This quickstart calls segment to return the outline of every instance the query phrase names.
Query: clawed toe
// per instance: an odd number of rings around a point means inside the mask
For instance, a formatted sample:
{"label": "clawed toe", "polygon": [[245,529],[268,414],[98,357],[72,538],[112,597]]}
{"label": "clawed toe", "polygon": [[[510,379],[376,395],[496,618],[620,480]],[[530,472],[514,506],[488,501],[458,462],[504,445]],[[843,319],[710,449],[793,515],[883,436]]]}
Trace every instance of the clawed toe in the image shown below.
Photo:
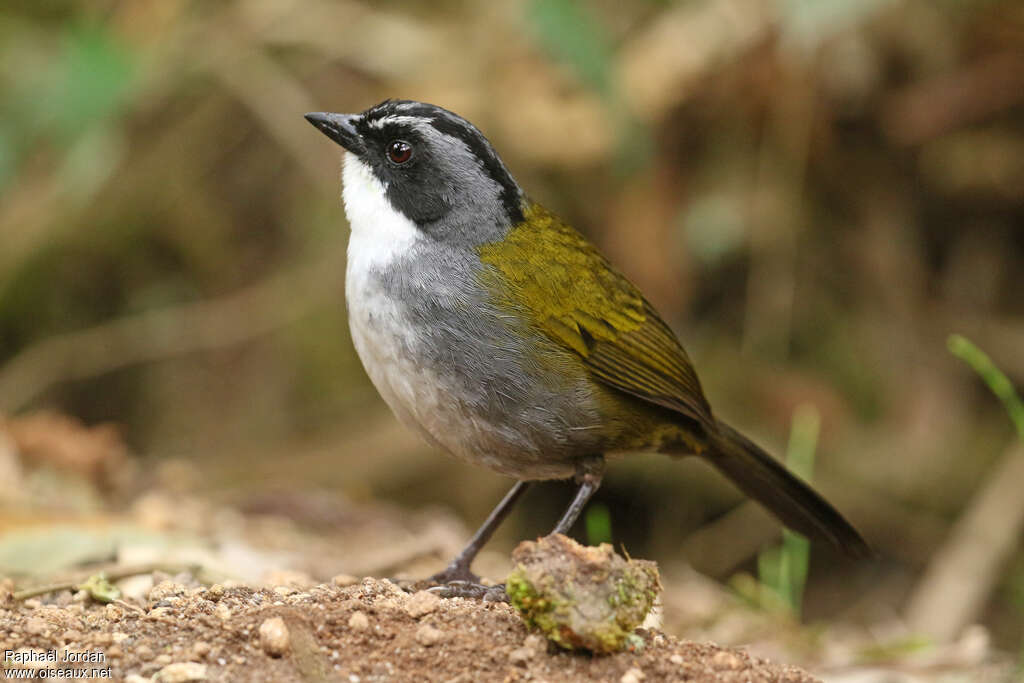
{"label": "clawed toe", "polygon": [[456,565],[451,565],[445,569],[431,576],[428,580],[433,583],[441,585],[455,583],[464,584],[462,583],[480,584],[481,578],[469,570],[469,568]]}
{"label": "clawed toe", "polygon": [[479,600],[486,602],[508,602],[508,597],[503,583],[493,586],[488,586],[475,582],[456,580],[426,590],[443,598],[453,598],[458,597]]}

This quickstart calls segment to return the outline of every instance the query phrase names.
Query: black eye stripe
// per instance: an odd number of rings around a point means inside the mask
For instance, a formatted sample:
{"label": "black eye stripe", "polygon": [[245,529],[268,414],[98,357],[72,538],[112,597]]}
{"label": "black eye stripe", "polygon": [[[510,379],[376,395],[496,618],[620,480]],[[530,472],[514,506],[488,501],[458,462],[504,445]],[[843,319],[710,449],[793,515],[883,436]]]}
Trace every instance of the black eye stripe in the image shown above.
{"label": "black eye stripe", "polygon": [[463,142],[480,162],[488,176],[501,187],[501,199],[507,213],[516,224],[524,219],[520,204],[521,198],[519,188],[493,149],[480,132],[457,119],[439,116],[431,120],[431,125],[440,132]]}
{"label": "black eye stripe", "polygon": [[462,117],[438,106],[405,100],[387,100],[363,112],[356,124],[358,133],[378,151],[381,161],[394,167],[396,163],[388,157],[388,146],[396,139],[408,141],[414,147],[413,156],[420,158],[416,165],[429,167],[431,156],[435,151],[429,142],[433,135],[427,128],[432,128],[443,135],[462,142],[479,163],[483,172],[500,187],[500,199],[506,214],[513,223],[521,222],[524,218],[521,203],[523,198],[520,189],[492,147],[480,131]]}

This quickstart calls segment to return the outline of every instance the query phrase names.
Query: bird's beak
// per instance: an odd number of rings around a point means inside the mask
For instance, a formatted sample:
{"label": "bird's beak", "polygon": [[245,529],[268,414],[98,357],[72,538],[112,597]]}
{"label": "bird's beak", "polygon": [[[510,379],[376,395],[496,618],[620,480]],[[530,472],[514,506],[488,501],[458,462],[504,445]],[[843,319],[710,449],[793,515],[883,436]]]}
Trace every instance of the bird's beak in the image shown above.
{"label": "bird's beak", "polygon": [[358,155],[365,149],[361,137],[354,127],[353,122],[359,116],[354,114],[340,114],[324,112],[305,113],[306,120],[335,142],[347,150]]}

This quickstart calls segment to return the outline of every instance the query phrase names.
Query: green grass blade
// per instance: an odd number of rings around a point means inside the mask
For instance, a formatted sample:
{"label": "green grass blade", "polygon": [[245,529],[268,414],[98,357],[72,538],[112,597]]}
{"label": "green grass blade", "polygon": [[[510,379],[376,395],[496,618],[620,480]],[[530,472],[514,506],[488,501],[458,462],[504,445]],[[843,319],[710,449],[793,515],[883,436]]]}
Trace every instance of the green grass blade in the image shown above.
{"label": "green grass blade", "polygon": [[[820,429],[820,415],[815,407],[807,404],[798,407],[794,413],[786,461],[788,468],[795,474],[806,481],[812,480],[815,455]],[[783,598],[796,615],[800,613],[808,572],[810,549],[808,540],[804,536],[784,528],[780,572],[783,579],[781,594]]]}
{"label": "green grass blade", "polygon": [[1005,375],[994,363],[989,356],[963,335],[953,334],[948,337],[947,345],[951,353],[965,362],[983,379],[990,389],[1003,403],[1005,408],[1016,428],[1019,438],[1024,442],[1024,405],[1009,379]]}
{"label": "green grass blade", "polygon": [[592,503],[587,509],[584,519],[588,545],[592,546],[596,546],[602,543],[610,543],[612,540],[612,533],[610,513],[606,505],[599,503]]}
{"label": "green grass blade", "polygon": [[[810,546],[806,537],[784,528],[782,545],[762,552],[758,559],[759,579],[763,588],[762,607],[774,608],[781,604],[794,615],[800,615],[803,595],[807,579],[810,554]],[[787,467],[795,474],[806,481],[811,481],[820,425],[820,416],[816,408],[810,405],[801,405],[794,412],[786,458]]]}

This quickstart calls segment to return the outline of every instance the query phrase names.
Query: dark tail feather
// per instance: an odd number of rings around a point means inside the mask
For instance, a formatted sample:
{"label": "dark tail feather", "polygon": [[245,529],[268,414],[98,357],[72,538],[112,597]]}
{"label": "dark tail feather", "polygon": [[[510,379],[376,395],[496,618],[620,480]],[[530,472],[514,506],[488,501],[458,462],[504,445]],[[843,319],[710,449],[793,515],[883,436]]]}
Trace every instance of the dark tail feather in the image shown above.
{"label": "dark tail feather", "polygon": [[828,541],[852,557],[865,558],[872,556],[872,552],[862,537],[832,505],[746,437],[724,423],[719,422],[719,433],[712,440],[712,450],[707,456],[708,461],[724,474],[747,495],[760,503],[778,518],[784,525],[814,540]]}

